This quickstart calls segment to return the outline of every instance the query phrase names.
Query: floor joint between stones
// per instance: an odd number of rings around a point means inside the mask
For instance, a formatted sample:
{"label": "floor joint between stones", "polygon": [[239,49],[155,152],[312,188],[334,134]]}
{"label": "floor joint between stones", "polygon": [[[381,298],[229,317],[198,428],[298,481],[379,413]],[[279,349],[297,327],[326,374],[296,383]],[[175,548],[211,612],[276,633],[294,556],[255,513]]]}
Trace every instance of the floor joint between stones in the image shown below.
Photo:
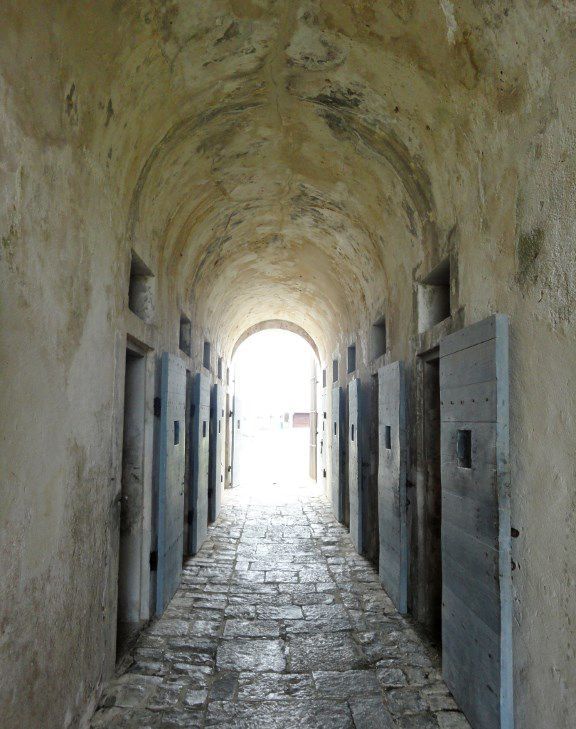
{"label": "floor joint between stones", "polygon": [[107,684],[91,724],[91,729],[169,729],[173,727],[235,729],[299,728],[304,729],[470,729],[441,678],[438,656],[417,634],[408,619],[398,614],[381,586],[372,564],[356,553],[347,530],[334,519],[327,500],[314,488],[252,492],[240,489],[226,492],[223,508],[200,552],[184,564],[182,583],[162,617],[150,624],[142,633],[128,658],[126,671]]}

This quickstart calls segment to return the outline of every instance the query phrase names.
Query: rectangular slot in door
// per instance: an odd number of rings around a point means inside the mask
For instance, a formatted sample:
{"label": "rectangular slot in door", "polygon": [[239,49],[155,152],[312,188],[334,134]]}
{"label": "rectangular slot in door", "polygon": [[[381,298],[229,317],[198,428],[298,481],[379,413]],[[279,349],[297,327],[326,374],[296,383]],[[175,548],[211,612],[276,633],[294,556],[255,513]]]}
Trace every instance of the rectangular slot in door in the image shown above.
{"label": "rectangular slot in door", "polygon": [[391,426],[387,425],[386,424],[384,433],[385,441],[385,448],[390,451],[392,447],[391,442]]}
{"label": "rectangular slot in door", "polygon": [[472,465],[471,430],[464,429],[462,430],[458,430],[457,435],[457,456],[458,466],[461,468],[471,469]]}

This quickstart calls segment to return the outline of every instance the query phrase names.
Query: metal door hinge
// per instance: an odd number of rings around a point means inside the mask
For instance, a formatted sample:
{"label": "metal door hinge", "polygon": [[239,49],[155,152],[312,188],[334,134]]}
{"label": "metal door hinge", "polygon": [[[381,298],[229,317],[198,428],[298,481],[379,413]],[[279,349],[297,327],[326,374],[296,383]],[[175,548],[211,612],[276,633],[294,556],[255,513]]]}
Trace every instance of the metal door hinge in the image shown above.
{"label": "metal door hinge", "polygon": [[158,554],[157,550],[153,550],[155,551],[150,552],[150,570],[153,571],[157,571],[158,563]]}
{"label": "metal door hinge", "polygon": [[161,398],[159,397],[155,397],[154,400],[154,416],[156,417],[160,417],[161,415]]}

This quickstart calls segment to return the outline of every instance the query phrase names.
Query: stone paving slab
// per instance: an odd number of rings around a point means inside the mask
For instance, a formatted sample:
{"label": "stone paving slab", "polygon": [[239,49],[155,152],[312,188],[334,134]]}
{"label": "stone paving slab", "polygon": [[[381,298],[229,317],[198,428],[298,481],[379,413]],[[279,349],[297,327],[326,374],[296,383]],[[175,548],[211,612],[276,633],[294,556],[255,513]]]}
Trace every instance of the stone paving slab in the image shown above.
{"label": "stone paving slab", "polygon": [[221,514],[199,554],[186,563],[180,587],[163,616],[144,630],[124,664],[128,668],[105,687],[91,729],[204,729],[212,727],[226,729],[470,729],[442,680],[437,654],[418,637],[409,620],[398,614],[379,584],[375,569],[355,551],[347,531],[333,519],[328,502],[313,488],[297,488],[289,492],[272,489],[267,492],[227,491]]}

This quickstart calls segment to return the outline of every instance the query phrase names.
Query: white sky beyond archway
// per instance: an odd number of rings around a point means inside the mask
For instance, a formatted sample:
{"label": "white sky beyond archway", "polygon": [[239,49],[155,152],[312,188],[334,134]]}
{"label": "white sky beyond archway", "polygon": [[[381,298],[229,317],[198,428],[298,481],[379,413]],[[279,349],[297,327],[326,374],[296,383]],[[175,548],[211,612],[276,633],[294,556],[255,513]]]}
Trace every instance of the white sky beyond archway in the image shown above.
{"label": "white sky beyond archway", "polygon": [[236,393],[242,401],[243,434],[241,440],[241,485],[261,489],[282,487],[291,488],[308,484],[310,431],[308,427],[293,427],[293,413],[309,413],[311,408],[311,389],[312,367],[315,356],[309,344],[299,335],[283,330],[264,330],[249,337],[238,348],[233,361],[233,372]]}
{"label": "white sky beyond archway", "polygon": [[248,417],[286,412],[308,412],[310,408],[310,384],[314,354],[309,344],[299,335],[283,330],[264,330],[253,335],[240,344],[234,358],[233,367],[235,380],[244,402],[244,414]]}

